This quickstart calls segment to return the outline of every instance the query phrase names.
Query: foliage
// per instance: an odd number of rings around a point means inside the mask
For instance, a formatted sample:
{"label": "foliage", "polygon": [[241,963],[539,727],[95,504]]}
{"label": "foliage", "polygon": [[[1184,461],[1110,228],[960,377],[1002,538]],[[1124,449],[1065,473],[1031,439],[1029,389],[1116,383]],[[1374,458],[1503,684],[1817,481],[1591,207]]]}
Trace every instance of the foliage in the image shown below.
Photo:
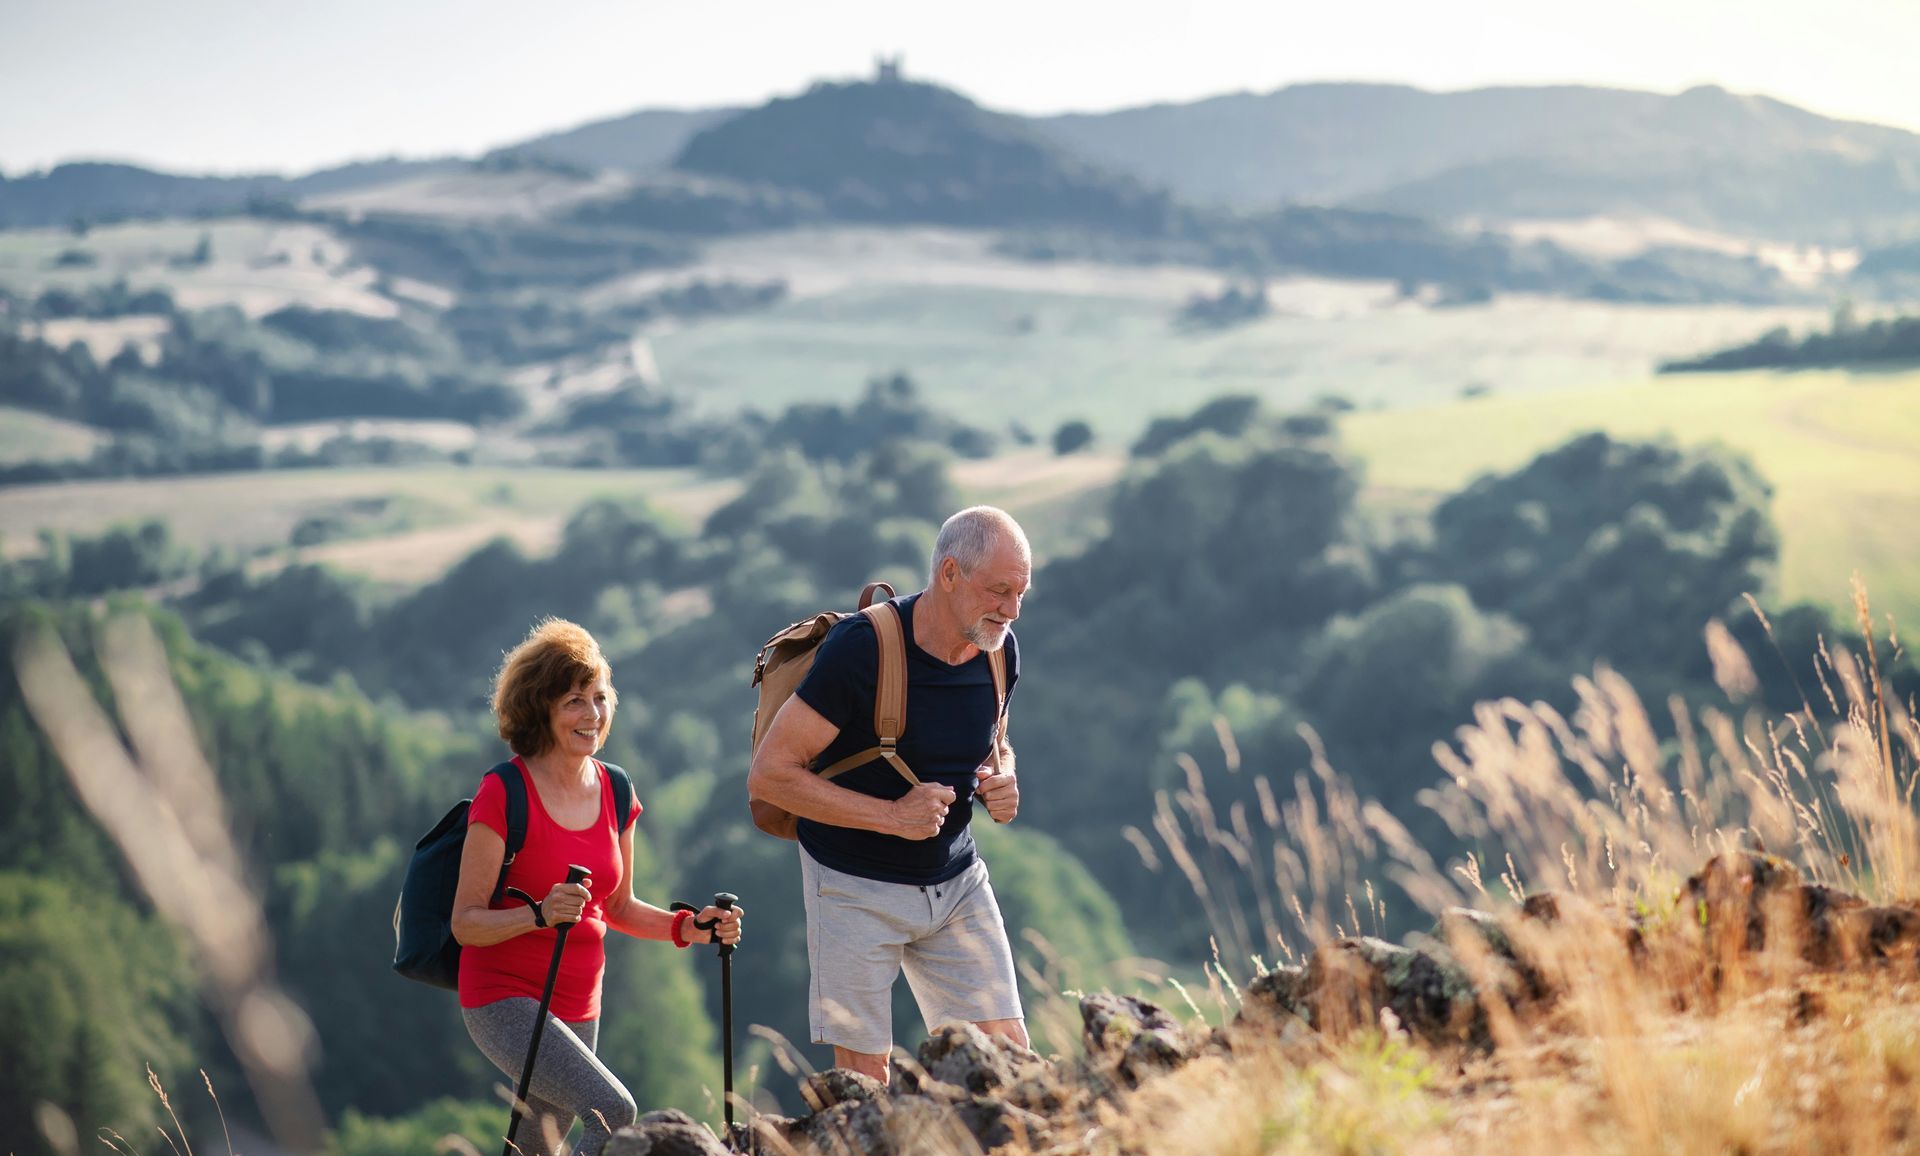
{"label": "foliage", "polygon": [[424,1103],[401,1116],[383,1118],[357,1108],[346,1109],[328,1151],[328,1156],[399,1156],[440,1151],[444,1137],[461,1136],[478,1151],[487,1152],[505,1133],[507,1105],[484,1100],[466,1100],[444,1097]]}
{"label": "foliage", "polygon": [[177,306],[171,294],[163,288],[134,289],[122,278],[109,284],[92,286],[78,290],[62,287],[48,288],[31,304],[31,313],[43,319],[88,318],[111,318],[139,315],[171,316],[177,312]]}
{"label": "foliage", "polygon": [[573,219],[585,224],[614,225],[679,234],[714,235],[797,227],[821,222],[829,218],[822,198],[812,193],[755,182],[737,182],[713,177],[661,176],[654,173],[618,197],[587,202],[571,213]]}
{"label": "foliage", "polygon": [[187,549],[174,541],[167,523],[153,518],[138,525],[113,526],[94,536],[66,536],[43,530],[38,554],[0,561],[0,599],[89,597],[114,591],[151,586],[183,577],[193,571],[195,560]]}
{"label": "foliage", "polygon": [[325,352],[346,352],[361,350],[390,354],[424,353],[430,348],[417,328],[403,320],[370,316],[345,310],[318,309],[295,305],[284,307],[260,318],[263,326]]}
{"label": "foliage", "polygon": [[474,222],[371,212],[361,217],[331,219],[327,223],[352,246],[357,256],[389,274],[454,285],[466,291],[495,291],[526,287],[580,287],[624,274],[675,265],[687,260],[693,251],[685,242],[658,234],[616,226],[522,221]]}
{"label": "foliage", "polygon": [[1247,431],[1260,409],[1260,399],[1249,395],[1232,395],[1214,398],[1189,415],[1156,417],[1152,421],[1130,450],[1135,458],[1156,456],[1186,438],[1205,432],[1212,432],[1230,438],[1237,438]]}
{"label": "foliage", "polygon": [[1878,319],[1862,325],[1851,321],[1849,314],[1840,313],[1829,331],[1809,334],[1796,341],[1786,327],[1774,327],[1752,342],[1693,358],[1665,362],[1660,368],[1663,373],[1708,372],[1761,368],[1791,369],[1898,364],[1920,361],[1920,317],[1908,316]]}
{"label": "foliage", "polygon": [[847,462],[902,442],[930,442],[940,444],[965,457],[987,457],[994,447],[993,435],[944,414],[925,400],[919,386],[903,372],[870,380],[860,400],[851,407],[810,403],[796,404],[770,423],[764,438],[769,447],[794,446],[811,460]]}
{"label": "foliage", "polygon": [[1769,487],[1746,460],[1722,449],[1682,450],[1668,443],[1624,443],[1597,432],[1575,438],[1512,474],[1481,479],[1440,504],[1433,514],[1435,571],[1467,588],[1477,605],[1505,613],[1526,627],[1541,650],[1581,665],[1599,658],[1636,667],[1672,665],[1695,647],[1689,633],[1676,636],[1672,623],[1703,623],[1727,610],[1742,593],[1764,589],[1777,553],[1777,537],[1768,512]]}
{"label": "foliage", "polygon": [[0,1041],[0,1149],[23,1154],[49,1152],[34,1123],[39,1105],[49,1103],[89,1129],[106,1125],[136,1136],[157,1122],[159,1108],[146,1083],[148,1064],[165,1078],[188,1069],[189,1048],[180,1028],[191,976],[168,930],[154,918],[141,916],[108,891],[87,887],[53,863],[47,875],[0,869],[0,1015],[8,1026]]}
{"label": "foliage", "polygon": [[1272,311],[1265,284],[1257,282],[1243,288],[1237,284],[1228,285],[1216,294],[1194,293],[1180,310],[1177,320],[1180,325],[1195,329],[1220,329],[1257,320],[1269,315]]}
{"label": "foliage", "polygon": [[779,279],[763,282],[713,281],[697,278],[684,284],[669,286],[638,297],[589,308],[579,303],[578,295],[532,290],[465,293],[443,317],[443,324],[469,357],[509,364],[522,364],[590,353],[630,342],[645,323],[667,318],[706,318],[771,307],[785,298],[788,286]]}
{"label": "foliage", "polygon": [[1074,420],[1060,424],[1052,434],[1051,444],[1056,455],[1063,456],[1086,449],[1093,441],[1093,429],[1086,421]]}

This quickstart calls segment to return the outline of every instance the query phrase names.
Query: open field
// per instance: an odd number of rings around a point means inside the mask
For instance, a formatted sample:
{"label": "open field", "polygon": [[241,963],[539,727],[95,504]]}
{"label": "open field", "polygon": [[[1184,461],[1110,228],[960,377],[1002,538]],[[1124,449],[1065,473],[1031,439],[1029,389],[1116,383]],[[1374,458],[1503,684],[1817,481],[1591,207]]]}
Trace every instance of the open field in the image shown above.
{"label": "open field", "polygon": [[30,411],[0,405],[0,464],[14,464],[32,461],[56,461],[87,456],[106,439],[92,427]]}
{"label": "open field", "polygon": [[1774,373],[1675,376],[1614,388],[1489,397],[1416,408],[1351,414],[1343,422],[1344,437],[1368,462],[1368,480],[1376,492],[1428,502],[1485,472],[1511,469],[1575,433],[1593,428],[1634,438],[1670,434],[1683,443],[1723,442],[1749,454],[1774,486],[1774,515],[1783,541],[1778,595],[1824,603],[1852,620],[1848,579],[1856,568],[1867,581],[1875,606],[1908,623],[1920,622],[1920,435],[1920,371],[1896,374]]}
{"label": "open field", "polygon": [[1290,279],[1271,283],[1272,317],[1224,331],[1178,332],[1173,319],[1190,294],[1222,286],[1219,275],[1194,269],[1032,264],[994,256],[983,238],[924,230],[895,236],[843,230],[827,234],[788,234],[716,245],[696,269],[646,275],[624,288],[633,292],[689,276],[787,279],[794,296],[772,310],[669,329],[654,336],[654,350],[665,384],[716,413],[747,405],[774,411],[796,400],[845,400],[870,376],[903,369],[956,412],[991,428],[1016,420],[1042,435],[1065,419],[1084,418],[1109,442],[1130,440],[1154,415],[1186,411],[1223,392],[1255,393],[1286,409],[1335,393],[1366,407],[1439,404],[1469,389],[1515,394],[1643,380],[1661,360],[1751,339],[1776,324],[1804,330],[1825,320],[1823,312],[1802,307],[1642,306],[1507,296],[1487,305],[1443,310],[1401,301],[1388,283]]}
{"label": "open field", "polygon": [[536,220],[555,215],[588,200],[614,196],[632,186],[631,178],[611,172],[588,177],[575,177],[531,169],[509,172],[456,171],[411,178],[384,184],[303,198],[303,208],[350,213],[397,213],[479,220],[494,219]]}
{"label": "open field", "polygon": [[0,532],[9,551],[33,549],[35,533],[42,527],[89,535],[114,524],[163,518],[177,539],[199,550],[219,546],[244,554],[285,550],[291,530],[306,518],[335,514],[351,504],[388,499],[406,512],[405,523],[378,535],[308,547],[299,553],[401,585],[429,580],[490,537],[504,534],[533,549],[552,545],[567,516],[589,499],[604,496],[645,498],[666,516],[692,526],[737,492],[737,483],[704,478],[688,470],[567,471],[566,469],[440,468],[309,470],[197,476],[188,478],[72,482],[0,489]]}
{"label": "open field", "polygon": [[[125,279],[134,288],[166,287],[181,306],[196,309],[234,303],[256,317],[291,304],[390,316],[398,311],[394,302],[372,290],[379,275],[369,267],[353,265],[346,247],[326,229],[307,224],[237,219],[205,221],[169,221],[100,226],[82,236],[56,229],[0,231],[0,286],[26,296],[54,287],[73,289]],[[203,266],[187,261],[203,237],[210,243],[210,260]],[[92,265],[61,265],[64,253],[84,253],[92,259]]]}

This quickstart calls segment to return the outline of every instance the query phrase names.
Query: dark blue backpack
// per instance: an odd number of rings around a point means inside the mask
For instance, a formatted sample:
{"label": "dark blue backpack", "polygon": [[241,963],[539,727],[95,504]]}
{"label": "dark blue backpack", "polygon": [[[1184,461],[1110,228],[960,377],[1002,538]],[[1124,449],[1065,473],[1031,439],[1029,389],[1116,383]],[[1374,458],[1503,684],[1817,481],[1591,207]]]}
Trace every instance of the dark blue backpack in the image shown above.
{"label": "dark blue backpack", "polygon": [[[450,990],[457,990],[461,947],[451,931],[451,914],[457,885],[471,798],[460,800],[418,841],[406,869],[394,913],[395,953],[392,968],[404,977]],[[507,836],[504,858],[489,906],[498,904],[505,890],[506,872],[526,840],[528,806],[525,784],[517,766],[510,760],[492,767],[487,773],[500,779],[506,791]],[[629,775],[621,768],[603,762],[599,764],[612,782],[618,830],[625,831],[633,796]]]}

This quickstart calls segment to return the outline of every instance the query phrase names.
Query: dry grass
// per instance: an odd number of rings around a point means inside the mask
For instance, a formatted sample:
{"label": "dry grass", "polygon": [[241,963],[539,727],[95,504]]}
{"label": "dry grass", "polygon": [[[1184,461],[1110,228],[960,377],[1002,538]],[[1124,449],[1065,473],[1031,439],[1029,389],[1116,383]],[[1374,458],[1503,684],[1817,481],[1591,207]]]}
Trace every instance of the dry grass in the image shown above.
{"label": "dry grass", "polygon": [[[1212,910],[1229,961],[1348,935],[1377,895],[1362,876],[1384,869],[1419,906],[1435,916],[1458,904],[1511,913],[1518,899],[1552,893],[1558,920],[1506,920],[1518,957],[1541,972],[1554,998],[1532,1001],[1480,936],[1446,936],[1481,996],[1491,1048],[1436,1047],[1408,1037],[1389,1011],[1342,1038],[1309,1032],[1296,1020],[1274,1033],[1234,1036],[1234,1054],[1199,1060],[1139,1091],[1095,1142],[1052,1151],[1259,1153],[1277,1152],[1866,1153],[1920,1150],[1920,981],[1911,933],[1882,944],[1839,938],[1824,946],[1795,889],[1763,877],[1769,864],[1788,863],[1807,879],[1893,906],[1865,909],[1900,916],[1920,892],[1920,842],[1913,808],[1920,726],[1880,683],[1881,639],[1859,656],[1822,648],[1822,680],[1803,710],[1781,719],[1743,707],[1757,687],[1750,662],[1718,627],[1707,635],[1727,704],[1694,712],[1675,699],[1658,722],[1625,681],[1605,670],[1577,684],[1580,706],[1568,717],[1544,703],[1492,702],[1435,753],[1447,779],[1424,800],[1492,860],[1436,865],[1387,812],[1359,797],[1320,759],[1284,804],[1263,784],[1265,829],[1254,835],[1243,814],[1217,818],[1196,765],[1185,790],[1163,799],[1155,830],[1211,909],[1235,891],[1217,869],[1230,862],[1272,862],[1256,913]],[[1856,581],[1856,614],[1870,627],[1874,613]]]}

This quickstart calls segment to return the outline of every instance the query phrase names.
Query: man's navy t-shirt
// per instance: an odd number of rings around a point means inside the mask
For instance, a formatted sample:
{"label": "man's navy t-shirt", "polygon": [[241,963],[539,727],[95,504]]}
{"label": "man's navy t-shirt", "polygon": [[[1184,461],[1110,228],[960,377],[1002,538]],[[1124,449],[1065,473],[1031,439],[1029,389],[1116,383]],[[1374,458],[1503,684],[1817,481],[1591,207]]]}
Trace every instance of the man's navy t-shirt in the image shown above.
{"label": "man's navy t-shirt", "polygon": [[[912,620],[918,594],[892,600],[902,621],[908,672],[906,723],[897,747],[901,758],[923,782],[938,782],[953,788],[957,797],[938,836],[918,841],[865,830],[837,827],[801,818],[797,838],[813,859],[838,871],[883,882],[929,886],[953,878],[971,866],[976,854],[969,826],[976,768],[989,762],[995,720],[995,697],[989,659],[984,652],[957,666],[939,660],[914,643]],[[878,674],[878,639],[870,619],[857,613],[833,627],[795,694],[840,731],[814,764],[821,768],[877,745],[873,716]],[[835,785],[891,801],[907,794],[911,785],[884,761],[876,760],[835,777]],[[1010,630],[1004,645],[1009,700],[1019,671],[1016,643]]]}

